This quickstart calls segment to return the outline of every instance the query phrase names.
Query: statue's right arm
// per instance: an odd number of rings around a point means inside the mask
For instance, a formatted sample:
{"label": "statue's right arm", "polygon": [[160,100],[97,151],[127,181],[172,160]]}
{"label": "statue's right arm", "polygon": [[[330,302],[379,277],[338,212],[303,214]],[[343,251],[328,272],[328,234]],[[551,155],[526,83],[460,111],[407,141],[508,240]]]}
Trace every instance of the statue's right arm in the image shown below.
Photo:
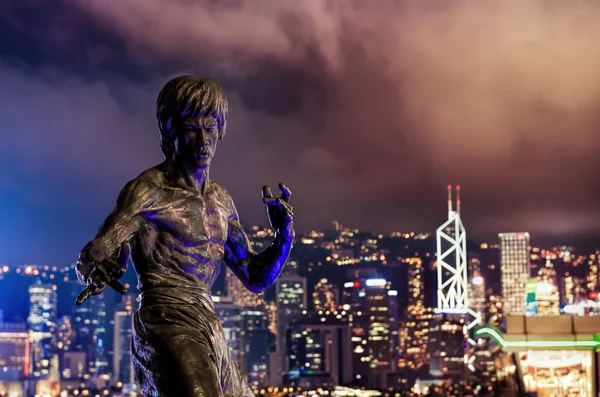
{"label": "statue's right arm", "polygon": [[128,182],[119,195],[116,205],[111,213],[102,224],[94,239],[85,246],[80,253],[76,268],[77,277],[82,284],[87,284],[88,276],[95,267],[104,262],[107,263],[116,262],[109,259],[120,256],[119,250],[128,249],[129,242],[139,229],[148,210],[154,203],[156,190],[151,182],[138,178]]}

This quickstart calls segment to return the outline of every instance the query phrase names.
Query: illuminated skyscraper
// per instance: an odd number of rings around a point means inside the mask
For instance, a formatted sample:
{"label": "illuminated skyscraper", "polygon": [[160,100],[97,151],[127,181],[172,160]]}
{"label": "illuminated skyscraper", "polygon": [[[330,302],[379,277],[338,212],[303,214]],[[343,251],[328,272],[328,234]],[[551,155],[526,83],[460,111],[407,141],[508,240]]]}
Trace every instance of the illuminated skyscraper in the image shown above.
{"label": "illuminated skyscraper", "polygon": [[[447,378],[458,379],[463,378],[466,370],[467,363],[465,359],[465,355],[467,351],[465,343],[465,333],[466,323],[464,315],[447,314],[437,318],[436,321],[432,321],[429,333],[430,342],[428,347],[430,354],[430,371],[432,375]],[[473,363],[475,356],[473,356]]]}
{"label": "illuminated skyscraper", "polygon": [[254,307],[252,308],[243,308],[241,313],[242,329],[242,342],[243,346],[242,351],[244,355],[243,360],[243,373],[248,375],[249,385],[255,389],[270,385],[268,377],[270,353],[272,340],[271,332],[269,330],[269,317],[265,307]]}
{"label": "illuminated skyscraper", "polygon": [[327,278],[322,278],[316,285],[313,294],[313,302],[315,311],[328,311],[333,312],[338,309],[339,301],[339,291],[338,287],[329,282]]}
{"label": "illuminated skyscraper", "polygon": [[[437,230],[437,260],[438,286],[437,297],[438,303],[436,312],[444,315],[437,319],[430,329],[430,340],[431,364],[430,371],[445,376],[454,376],[461,372],[455,367],[451,367],[445,364],[463,361],[469,369],[474,370],[472,363],[476,358],[462,345],[466,342],[473,346],[477,343],[470,337],[470,330],[482,321],[479,313],[473,310],[470,304],[468,292],[469,288],[467,253],[466,244],[466,232],[461,219],[461,213],[460,186],[456,186],[456,211],[453,207],[452,194],[452,186],[448,184],[448,218]],[[462,330],[463,334],[461,342],[457,329]],[[443,362],[438,370],[434,364],[438,362]]]}
{"label": "illuminated skyscraper", "polygon": [[[88,373],[96,375],[104,374],[108,372],[108,365],[105,342],[106,326],[106,310],[104,294],[98,294],[90,297],[83,305],[73,305],[72,325],[75,335],[75,342],[73,348],[76,351],[82,351],[86,353]],[[73,301],[80,289],[78,285],[73,290]]]}
{"label": "illuminated skyscraper", "polygon": [[57,343],[56,347],[60,350],[67,351],[71,349],[74,345],[75,341],[75,334],[72,327],[72,320],[70,316],[63,316],[59,318],[57,325]]}
{"label": "illuminated skyscraper", "polygon": [[278,332],[280,345],[280,349],[284,352],[285,348],[284,342],[287,329],[294,320],[299,318],[307,307],[307,291],[306,278],[297,275],[289,274],[284,274],[277,280],[276,287],[278,318]]}
{"label": "illuminated skyscraper", "polygon": [[536,293],[537,309],[537,316],[551,316],[560,315],[560,299],[557,282],[556,272],[551,261],[547,260],[545,267],[541,268],[538,273]]}
{"label": "illuminated skyscraper", "polygon": [[481,260],[476,256],[472,254],[469,258],[469,291],[468,295],[471,309],[480,315],[482,323],[485,322],[486,314],[486,288],[485,279],[481,271]]}
{"label": "illuminated skyscraper", "polygon": [[16,324],[4,323],[2,328],[0,328],[0,366],[3,370],[0,370],[0,381],[19,381],[30,375],[32,367],[30,346],[31,347],[30,335],[27,330],[25,324]]}
{"label": "illuminated skyscraper", "polygon": [[329,320],[325,323],[320,321],[321,316],[306,317],[290,327],[289,332],[288,358],[289,364],[288,381],[303,388],[315,390],[320,387],[347,384],[353,382],[352,357],[352,351],[348,324],[341,321]]}
{"label": "illuminated skyscraper", "polygon": [[129,385],[135,385],[134,373],[130,355],[130,348],[132,337],[133,318],[136,302],[136,294],[128,294],[123,296],[119,305],[118,305],[114,315],[113,342],[113,372],[114,380]]}
{"label": "illuminated skyscraper", "polygon": [[530,238],[529,233],[501,233],[499,235],[501,246],[501,263],[502,285],[502,293],[504,300],[503,308],[505,316],[510,315],[523,315],[525,311],[525,302],[526,304],[525,289],[526,283],[530,273]]}
{"label": "illuminated skyscraper", "polygon": [[404,259],[404,261],[407,265],[408,279],[408,290],[407,313],[405,321],[403,321],[399,343],[400,345],[400,355],[397,367],[412,370],[417,370],[427,363],[427,350],[429,339],[429,324],[433,317],[433,309],[424,307],[425,285],[424,281],[425,275],[425,271],[422,259],[418,257]]}
{"label": "illuminated skyscraper", "polygon": [[52,284],[42,284],[41,280],[38,279],[34,284],[29,287],[30,310],[28,320],[28,324],[31,330],[39,332],[52,332],[56,326],[57,306],[57,286]]}
{"label": "illuminated skyscraper", "polygon": [[276,285],[277,325],[277,340],[276,351],[273,355],[273,360],[270,366],[271,370],[270,375],[271,379],[271,383],[276,385],[281,383],[285,374],[289,371],[285,358],[287,342],[287,331],[293,322],[301,318],[303,312],[307,307],[307,285],[306,278],[295,274],[282,274],[278,279]]}
{"label": "illuminated skyscraper", "polygon": [[353,355],[353,371],[356,375],[355,383],[362,385],[371,385],[379,387],[387,387],[387,380],[386,375],[391,372],[395,366],[393,360],[393,347],[397,344],[398,336],[392,337],[393,330],[397,328],[398,320],[397,291],[391,289],[391,283],[382,277],[373,269],[362,269],[348,272],[354,275],[354,281],[349,281],[344,284],[344,292],[343,309],[350,313],[350,324]]}
{"label": "illuminated skyscraper", "polygon": [[470,315],[469,319],[465,318],[468,331],[480,322],[480,317],[470,306],[468,291],[468,268],[466,244],[466,232],[461,220],[460,211],[461,206],[460,193],[460,186],[456,186],[456,210],[453,209],[452,196],[452,187],[448,184],[448,220],[437,229],[437,270],[438,276],[437,309],[439,313]]}
{"label": "illuminated skyscraper", "polygon": [[460,187],[456,186],[457,194],[457,209],[453,211],[452,200],[452,192],[450,184],[448,187],[448,220],[437,229],[437,243],[438,301],[438,310],[448,312],[457,312],[466,313],[468,309],[468,299],[467,290],[468,286],[467,269],[466,233],[460,217],[460,206],[461,202],[459,197]]}
{"label": "illuminated skyscraper", "polygon": [[422,259],[418,257],[410,258],[403,261],[407,264],[408,270],[408,300],[407,309],[409,314],[413,315],[417,315],[421,312],[424,305],[425,287],[424,276],[425,278],[425,273]]}

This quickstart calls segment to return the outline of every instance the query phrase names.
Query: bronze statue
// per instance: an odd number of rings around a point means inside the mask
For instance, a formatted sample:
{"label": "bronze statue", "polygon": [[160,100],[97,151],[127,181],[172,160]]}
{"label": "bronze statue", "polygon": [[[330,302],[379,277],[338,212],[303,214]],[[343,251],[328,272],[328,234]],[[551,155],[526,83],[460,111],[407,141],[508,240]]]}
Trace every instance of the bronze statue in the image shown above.
{"label": "bronze statue", "polygon": [[215,313],[210,291],[224,261],[250,292],[259,293],[275,283],[289,256],[295,236],[289,188],[280,183],[281,198],[274,198],[268,185],[262,188],[263,201],[267,206],[268,217],[275,234],[272,244],[258,255],[253,249],[240,221],[232,198],[223,186],[209,179],[210,165],[219,140],[225,136],[228,107],[226,96],[217,82],[211,79],[184,76],[171,79],[161,91],[157,100],[157,118],[165,161],[145,171],[126,185],[119,195],[116,206],[100,228],[95,238],[82,249],[76,267],[77,277],[86,287],[77,299],[78,306],[92,295],[101,293],[107,285],[124,294],[126,289],[117,280],[124,274],[130,255],[137,274],[141,298],[140,307],[135,314],[131,353],[136,376],[145,397],[238,397],[254,395],[242,378],[236,364],[231,360],[220,320]]}

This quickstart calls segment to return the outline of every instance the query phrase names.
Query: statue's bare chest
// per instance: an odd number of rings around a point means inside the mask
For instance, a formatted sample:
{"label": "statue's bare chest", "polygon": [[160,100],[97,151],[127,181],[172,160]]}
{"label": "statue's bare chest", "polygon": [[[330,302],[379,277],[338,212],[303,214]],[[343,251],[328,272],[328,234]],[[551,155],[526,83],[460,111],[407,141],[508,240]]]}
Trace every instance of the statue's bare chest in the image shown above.
{"label": "statue's bare chest", "polygon": [[166,232],[170,234],[182,243],[191,246],[200,245],[211,242],[221,244],[225,242],[227,234],[227,221],[228,215],[225,205],[219,200],[218,196],[209,194],[204,197],[188,192],[177,189],[166,190],[159,208],[148,216],[159,232]]}

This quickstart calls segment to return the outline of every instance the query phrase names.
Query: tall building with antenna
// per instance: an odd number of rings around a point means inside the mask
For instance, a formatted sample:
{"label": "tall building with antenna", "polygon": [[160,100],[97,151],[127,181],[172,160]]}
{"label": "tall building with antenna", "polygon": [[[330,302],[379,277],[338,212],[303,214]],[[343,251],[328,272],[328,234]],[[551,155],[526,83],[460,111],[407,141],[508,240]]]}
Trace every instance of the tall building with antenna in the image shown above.
{"label": "tall building with antenna", "polygon": [[438,277],[437,294],[437,306],[436,311],[440,316],[431,329],[431,342],[430,347],[431,357],[430,372],[438,376],[463,377],[465,366],[475,370],[472,364],[475,357],[470,355],[465,342],[475,346],[475,342],[469,336],[469,331],[480,322],[480,314],[471,309],[469,302],[469,296],[468,267],[466,241],[466,232],[460,216],[460,186],[456,186],[456,211],[453,207],[452,186],[448,184],[448,218],[437,230],[436,236],[437,248],[437,273]]}
{"label": "tall building with antenna", "polygon": [[460,186],[456,186],[456,210],[453,209],[452,196],[452,186],[448,184],[448,218],[438,229],[436,234],[437,240],[437,267],[438,281],[437,308],[440,313],[469,313],[468,283],[466,237],[466,232],[460,217]]}

